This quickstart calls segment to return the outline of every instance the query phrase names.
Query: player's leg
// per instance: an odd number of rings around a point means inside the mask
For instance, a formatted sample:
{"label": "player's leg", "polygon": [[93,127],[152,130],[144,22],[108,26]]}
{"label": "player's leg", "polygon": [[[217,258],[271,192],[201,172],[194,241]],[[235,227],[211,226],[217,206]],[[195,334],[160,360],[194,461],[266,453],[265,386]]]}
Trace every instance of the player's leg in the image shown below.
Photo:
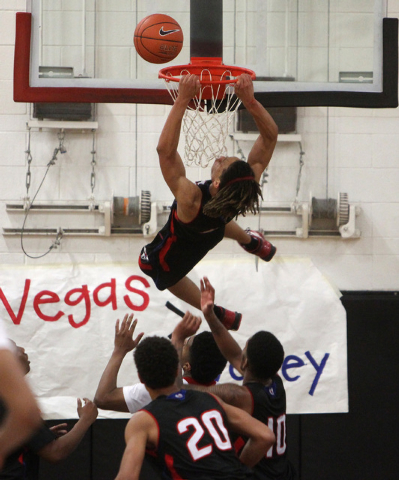
{"label": "player's leg", "polygon": [[226,225],[224,236],[237,241],[244,250],[259,257],[263,260],[267,262],[271,260],[276,252],[276,247],[265,239],[262,233],[248,229],[244,230],[234,221],[231,221]]}
{"label": "player's leg", "polygon": [[[178,298],[201,311],[201,293],[199,287],[191,280],[187,276],[184,277],[174,285],[168,288],[169,291]],[[238,330],[242,317],[241,313],[231,311],[217,305],[215,305],[214,308],[215,313],[218,318],[228,330]]]}

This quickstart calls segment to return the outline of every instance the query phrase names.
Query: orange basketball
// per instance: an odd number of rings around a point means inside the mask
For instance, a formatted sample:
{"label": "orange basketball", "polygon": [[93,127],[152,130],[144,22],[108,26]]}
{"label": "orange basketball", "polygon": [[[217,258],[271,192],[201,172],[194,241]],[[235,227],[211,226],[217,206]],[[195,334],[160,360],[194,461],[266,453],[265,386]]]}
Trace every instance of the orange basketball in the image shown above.
{"label": "orange basketball", "polygon": [[170,16],[163,14],[153,14],[146,17],[139,22],[134,33],[134,43],[137,53],[145,60],[150,63],[159,64],[168,62],[174,59],[181,51],[183,44],[183,33],[179,24]]}

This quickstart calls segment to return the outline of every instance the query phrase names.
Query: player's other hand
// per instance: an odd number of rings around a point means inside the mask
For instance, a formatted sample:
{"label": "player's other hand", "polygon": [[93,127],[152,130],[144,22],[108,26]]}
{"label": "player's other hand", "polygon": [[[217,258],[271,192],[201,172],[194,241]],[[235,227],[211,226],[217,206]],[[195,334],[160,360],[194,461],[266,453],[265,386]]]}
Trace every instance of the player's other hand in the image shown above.
{"label": "player's other hand", "polygon": [[200,281],[201,299],[201,309],[205,317],[212,314],[213,312],[215,297],[215,290],[206,276]]}
{"label": "player's other hand", "polygon": [[122,353],[124,355],[133,350],[137,346],[144,334],[143,332],[138,334],[134,340],[133,336],[137,323],[137,319],[133,319],[133,314],[126,314],[123,319],[119,326],[119,318],[117,321],[115,327],[114,352]]}
{"label": "player's other hand", "polygon": [[188,311],[187,311],[184,316],[182,320],[177,324],[172,334],[172,340],[179,342],[183,342],[187,338],[195,334],[198,330],[200,326],[202,321],[200,317],[195,316]]}
{"label": "player's other hand", "polygon": [[60,424],[50,427],[50,430],[57,436],[55,437],[60,437],[68,433],[67,426],[68,426],[67,423],[63,423],[61,424]]}
{"label": "player's other hand", "polygon": [[200,89],[200,81],[198,76],[193,74],[182,75],[182,76],[179,82],[179,98],[188,102],[192,99],[199,93]]}
{"label": "player's other hand", "polygon": [[91,425],[96,419],[98,415],[98,411],[97,407],[92,401],[87,398],[83,398],[84,402],[84,405],[82,405],[82,401],[79,397],[77,400],[77,409],[78,415],[80,419],[85,421],[89,424]]}
{"label": "player's other hand", "polygon": [[254,100],[254,88],[252,79],[249,74],[241,74],[238,78],[237,82],[235,84],[235,93],[240,100],[245,104],[249,103]]}

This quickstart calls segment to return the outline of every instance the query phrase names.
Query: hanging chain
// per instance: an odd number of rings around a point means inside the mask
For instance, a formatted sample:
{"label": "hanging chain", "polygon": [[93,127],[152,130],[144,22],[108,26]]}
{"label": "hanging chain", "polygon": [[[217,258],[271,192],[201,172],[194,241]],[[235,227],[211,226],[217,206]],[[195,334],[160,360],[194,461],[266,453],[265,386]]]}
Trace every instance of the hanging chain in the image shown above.
{"label": "hanging chain", "polygon": [[92,157],[91,164],[92,168],[91,175],[91,181],[90,179],[91,185],[91,189],[92,195],[93,197],[94,190],[96,183],[96,174],[95,170],[96,164],[96,153],[95,146],[96,134],[96,130],[92,129],[92,149],[91,153]]}
{"label": "hanging chain", "polygon": [[299,158],[299,169],[297,181],[296,191],[295,202],[294,201],[295,205],[296,205],[298,201],[298,196],[299,194],[301,181],[302,169],[304,165],[303,157],[305,154],[305,152],[303,151],[301,142],[299,142],[300,155]]}
{"label": "hanging chain", "polygon": [[61,154],[66,153],[66,149],[63,144],[64,142],[65,136],[65,132],[62,128],[57,134],[59,142],[59,146],[58,149]]}
{"label": "hanging chain", "polygon": [[237,151],[238,155],[239,153],[241,157],[241,160],[246,161],[246,158],[243,152],[243,151],[240,146],[238,140],[235,139],[233,135],[229,135],[232,140],[236,143]]}
{"label": "hanging chain", "polygon": [[51,246],[50,245],[49,251],[53,250],[51,249],[57,249],[59,245],[60,246],[62,238],[63,238],[64,234],[64,232],[60,226],[57,231],[57,233],[56,238]]}
{"label": "hanging chain", "polygon": [[30,198],[29,197],[29,189],[31,185],[31,166],[32,158],[30,145],[31,143],[31,130],[29,126],[28,128],[28,141],[27,150],[25,151],[27,160],[27,164],[26,183],[26,199]]}
{"label": "hanging chain", "polygon": [[62,128],[57,134],[58,139],[59,143],[58,147],[54,149],[53,155],[47,166],[50,166],[55,165],[57,158],[58,153],[59,153],[63,154],[67,152],[66,148],[64,146],[65,132]]}

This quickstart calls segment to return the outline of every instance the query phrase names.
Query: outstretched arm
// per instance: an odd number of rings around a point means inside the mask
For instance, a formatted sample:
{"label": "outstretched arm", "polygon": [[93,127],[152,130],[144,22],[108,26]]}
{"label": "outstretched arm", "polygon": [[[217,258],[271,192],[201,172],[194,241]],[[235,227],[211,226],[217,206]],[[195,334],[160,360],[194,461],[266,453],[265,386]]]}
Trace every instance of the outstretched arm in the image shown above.
{"label": "outstretched arm", "polygon": [[157,148],[161,170],[164,178],[167,184],[177,201],[178,209],[177,214],[182,221],[191,221],[197,213],[201,202],[201,192],[198,186],[186,178],[186,172],[181,158],[177,150],[179,142],[182,120],[188,105],[198,92],[200,85],[197,75],[188,74],[181,77],[179,84],[179,88],[178,95],[170,112],[160,136]]}
{"label": "outstretched arm", "polygon": [[[184,344],[185,339],[195,334],[198,330],[201,324],[201,318],[193,315],[187,310],[182,320],[177,324],[172,334],[171,341],[175,347],[178,353],[180,364],[181,364],[182,355],[182,351]],[[177,385],[180,387],[182,384],[182,378],[181,373],[182,369],[180,367],[179,372],[177,379]]]}
{"label": "outstretched arm", "polygon": [[70,431],[59,437],[54,440],[37,452],[39,456],[51,463],[56,463],[61,461],[68,457],[76,448],[83,438],[86,432],[96,419],[98,413],[96,405],[88,399],[84,398],[85,405],[83,407],[80,398],[77,399],[79,420]]}
{"label": "outstretched arm", "polygon": [[115,480],[138,480],[145,454],[146,446],[156,448],[156,440],[158,433],[154,420],[148,413],[143,411],[135,414],[129,421],[126,427],[125,436],[126,447],[122,459],[119,471]]}
{"label": "outstretched arm", "polygon": [[222,402],[218,399],[225,411],[229,424],[229,430],[249,438],[241,452],[239,457],[242,463],[250,467],[255,466],[266,454],[269,449],[275,442],[275,436],[271,429],[263,423],[257,420],[247,413],[240,409]]}
{"label": "outstretched arm", "polygon": [[208,323],[217,344],[224,357],[228,360],[235,369],[241,373],[241,364],[242,352],[241,348],[225,327],[215,315],[213,307],[214,307],[215,291],[208,278],[204,277],[200,282],[201,294],[201,309],[205,318]]}
{"label": "outstretched arm", "polygon": [[115,328],[114,350],[100,380],[95,396],[94,401],[99,408],[104,409],[124,412],[128,412],[129,410],[124,397],[123,388],[117,386],[117,378],[121,365],[126,354],[134,349],[141,339],[144,333],[139,333],[135,339],[132,338],[137,324],[137,319],[133,320],[133,314],[125,315],[119,329],[119,320],[117,320]]}
{"label": "outstretched arm", "polygon": [[258,128],[260,135],[254,144],[248,156],[248,163],[252,168],[255,174],[255,177],[258,183],[263,172],[268,165],[271,159],[277,140],[278,132],[278,128],[272,117],[254,96],[254,91],[252,79],[249,74],[242,74],[237,81],[235,85],[235,93],[240,99],[247,110],[252,116]]}

